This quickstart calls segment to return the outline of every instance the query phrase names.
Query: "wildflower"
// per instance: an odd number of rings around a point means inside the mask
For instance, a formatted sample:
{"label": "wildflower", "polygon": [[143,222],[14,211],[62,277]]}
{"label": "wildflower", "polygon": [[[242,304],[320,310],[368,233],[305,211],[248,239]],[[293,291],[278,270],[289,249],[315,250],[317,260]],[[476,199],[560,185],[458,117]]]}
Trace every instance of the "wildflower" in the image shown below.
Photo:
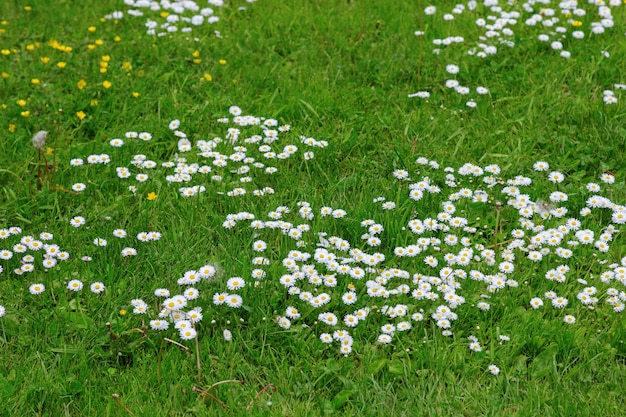
{"label": "wildflower", "polygon": [[40,294],[44,292],[45,291],[45,287],[44,284],[38,283],[34,284],[32,284],[29,288],[30,293],[34,295]]}
{"label": "wildflower", "polygon": [[67,289],[76,292],[82,290],[83,286],[83,283],[79,280],[75,280],[77,279],[69,281],[69,282],[67,286]]}
{"label": "wildflower", "polygon": [[197,334],[196,330],[190,327],[191,328],[180,329],[179,334],[180,338],[184,340],[189,340],[194,339],[197,335]]}
{"label": "wildflower", "polygon": [[500,368],[493,364],[490,364],[488,368],[491,374],[492,373],[494,375],[498,375],[500,372]]}
{"label": "wildflower", "polygon": [[95,282],[90,285],[90,289],[93,293],[97,294],[102,293],[105,289],[105,287],[103,283],[101,282]]}

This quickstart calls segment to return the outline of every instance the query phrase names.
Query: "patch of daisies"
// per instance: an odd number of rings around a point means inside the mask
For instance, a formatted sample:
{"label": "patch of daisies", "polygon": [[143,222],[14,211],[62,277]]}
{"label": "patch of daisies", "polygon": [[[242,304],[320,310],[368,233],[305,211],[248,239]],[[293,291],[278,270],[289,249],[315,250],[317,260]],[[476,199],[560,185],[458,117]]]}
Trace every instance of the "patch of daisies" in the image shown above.
{"label": "patch of daisies", "polygon": [[[286,300],[284,306],[271,306],[277,310],[276,325],[284,330],[298,324],[314,330],[322,344],[337,344],[342,354],[352,353],[355,332],[360,328],[375,329],[371,341],[389,345],[401,334],[417,327],[430,329],[430,321],[446,336],[451,336],[456,327],[464,328],[464,317],[484,313],[501,300],[520,302],[530,311],[551,308],[561,312],[564,324],[574,324],[585,309],[600,309],[616,313],[623,311],[626,300],[626,257],[611,263],[613,246],[621,239],[620,229],[626,222],[626,207],[600,194],[603,189],[610,195],[615,178],[611,173],[602,174],[599,183],[588,183],[580,189],[567,184],[563,173],[551,169],[545,161],[535,163],[533,178],[522,175],[503,179],[497,165],[480,166],[469,163],[457,168],[447,167],[442,170],[437,162],[419,157],[414,173],[399,169],[392,173],[404,191],[404,197],[397,202],[377,196],[372,211],[384,219],[386,211],[395,210],[412,213],[400,233],[390,235],[384,222],[371,219],[361,220],[361,238],[350,240],[325,230],[337,230],[348,215],[345,210],[329,207],[312,207],[308,202],[299,202],[294,207],[280,206],[259,218],[248,211],[227,215],[223,225],[228,230],[246,228],[255,239],[250,250],[250,268],[239,271],[225,282],[225,291],[212,295],[213,304],[238,308],[243,304],[252,305],[255,298],[231,297],[245,287],[256,292],[283,290]],[[497,232],[480,218],[496,211],[501,220]],[[468,348],[476,353],[482,350],[481,342],[473,335],[468,338]],[[587,199],[571,198],[565,189],[574,189],[574,194],[587,193]],[[587,273],[579,269],[581,259],[592,265]],[[279,242],[275,248],[269,242]]]}
{"label": "patch of daisies", "polygon": [[[325,148],[329,142],[309,137],[301,136],[296,141],[285,143],[284,136],[290,135],[291,126],[284,124],[280,126],[276,119],[244,115],[238,106],[230,106],[230,117],[217,118],[218,126],[222,126],[225,134],[208,139],[193,139],[181,129],[180,120],[174,120],[169,123],[169,129],[176,144],[177,153],[172,159],[165,161],[157,161],[145,154],[134,154],[126,166],[117,166],[114,171],[119,179],[130,183],[127,188],[134,194],[153,180],[164,178],[167,183],[177,187],[181,197],[193,197],[208,190],[231,197],[241,196],[250,193],[256,196],[274,195],[275,189],[269,186],[259,186],[263,182],[271,184],[271,176],[277,172],[281,164],[298,157],[302,160],[308,161],[314,158],[316,150]],[[112,148],[122,148],[128,141],[147,142],[154,138],[150,132],[127,131],[122,138],[112,138],[109,143]],[[77,168],[88,165],[108,165],[112,158],[107,154],[95,154],[70,159],[70,165]],[[71,189],[79,194],[88,188],[84,183],[74,183]]]}
{"label": "patch of daisies", "polygon": [[[425,15],[448,22],[463,18],[464,14],[473,19],[478,30],[476,45],[467,50],[468,55],[484,58],[496,55],[501,46],[514,48],[516,38],[520,43],[537,42],[566,59],[571,57],[573,51],[585,38],[599,36],[616,26],[614,13],[623,3],[619,0],[592,0],[585,2],[575,0],[547,1],[531,0],[519,3],[510,1],[505,4],[496,0],[485,0],[481,2],[471,0],[464,4],[457,4],[449,9],[432,5],[426,7],[423,11]],[[432,39],[434,54],[440,54],[441,48],[466,43],[464,36],[447,36],[449,37]],[[612,90],[606,90],[602,100],[607,104],[616,104],[618,100]],[[428,98],[431,94],[427,91],[420,91],[408,97]],[[448,79],[445,85],[458,91],[459,85]],[[597,51],[605,59],[611,58],[607,50]],[[475,107],[474,100],[467,101],[468,107]],[[421,31],[416,31],[417,36],[428,35]],[[469,91],[460,86],[462,91]]]}
{"label": "patch of daisies", "polygon": [[[71,255],[54,242],[54,234],[47,232],[41,232],[37,237],[32,235],[24,234],[20,227],[10,227],[5,229],[0,229],[0,274],[5,273],[5,268],[11,271],[14,275],[26,278],[33,276],[36,282],[27,282],[30,294],[37,295],[45,292],[49,273],[53,271],[62,270],[61,263],[68,261]],[[82,250],[86,253],[81,254],[79,259],[84,262],[89,262],[95,257],[99,257],[109,244],[108,236],[106,237],[96,237],[89,241],[85,241]],[[116,250],[123,246],[119,253],[122,258],[137,256],[138,252],[135,246],[126,246],[128,239],[126,230],[119,228],[111,231],[111,238],[125,243],[121,244],[115,244]],[[136,238],[138,242],[158,241],[161,237],[161,233],[154,231],[137,233]],[[76,279],[71,279],[66,284],[67,289],[71,291],[81,291],[84,285],[83,281]],[[101,282],[97,281],[89,284],[89,288],[94,293],[99,294],[105,290],[105,285]],[[83,216],[74,216],[69,223],[75,228],[84,227],[86,222]]]}
{"label": "patch of daisies", "polygon": [[[157,1],[143,0],[123,0],[128,9],[124,11],[118,10],[103,17],[108,20],[120,20],[126,17],[135,18],[140,17],[145,19],[146,34],[161,37],[179,32],[184,33],[190,33],[196,28],[206,25],[213,25],[221,20],[216,14],[216,10],[224,6],[224,0],[208,0],[209,7],[201,6],[198,2],[191,0],[172,1],[166,0]],[[220,32],[216,30],[215,35],[220,38]],[[246,10],[243,6],[238,10]],[[251,3],[256,0],[246,0]]]}
{"label": "patch of daisies", "polygon": [[[470,108],[474,108],[477,106],[476,97],[489,95],[489,89],[483,86],[468,86],[464,85],[456,79],[456,76],[460,71],[459,65],[454,64],[448,64],[445,68],[446,72],[451,76],[455,78],[450,78],[445,81],[444,86],[445,88],[456,92],[460,97],[468,97],[465,105]],[[410,99],[415,97],[428,100],[430,97],[430,92],[426,91],[420,91],[407,95]]]}

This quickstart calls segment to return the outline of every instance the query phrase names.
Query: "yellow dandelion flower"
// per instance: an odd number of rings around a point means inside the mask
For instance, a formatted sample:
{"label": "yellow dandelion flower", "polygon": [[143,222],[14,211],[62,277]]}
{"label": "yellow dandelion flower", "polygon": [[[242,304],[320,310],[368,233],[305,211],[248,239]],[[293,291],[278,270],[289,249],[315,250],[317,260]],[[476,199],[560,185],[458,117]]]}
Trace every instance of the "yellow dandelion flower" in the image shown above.
{"label": "yellow dandelion flower", "polygon": [[87,46],[88,50],[94,50],[97,46],[94,44],[88,44]]}
{"label": "yellow dandelion flower", "polygon": [[169,13],[165,11],[162,11],[160,14],[161,17],[163,18],[167,18],[169,15]]}
{"label": "yellow dandelion flower", "polygon": [[101,20],[99,21],[103,23],[106,22],[106,19],[103,17],[102,17],[98,20]]}
{"label": "yellow dandelion flower", "polygon": [[102,84],[102,86],[106,89],[110,88],[112,85],[113,84],[109,81],[104,81]]}
{"label": "yellow dandelion flower", "polygon": [[78,111],[76,114],[76,116],[80,119],[78,120],[83,120],[86,116],[86,114],[82,111]]}
{"label": "yellow dandelion flower", "polygon": [[8,79],[10,76],[10,74],[6,73],[7,72],[2,72],[1,76],[3,77],[1,78]]}
{"label": "yellow dandelion flower", "polygon": [[21,107],[23,107],[27,104],[26,100],[20,99],[16,101],[16,104]]}
{"label": "yellow dandelion flower", "polygon": [[99,63],[100,67],[102,67],[107,68],[108,66],[108,62],[106,61],[102,61]]}
{"label": "yellow dandelion flower", "polygon": [[26,110],[27,111],[24,111],[20,113],[22,117],[29,117],[30,115],[30,111]]}
{"label": "yellow dandelion flower", "polygon": [[58,68],[62,69],[66,67],[66,62],[62,62],[62,61],[56,64]]}
{"label": "yellow dandelion flower", "polygon": [[102,56],[101,60],[104,62],[109,62],[111,58],[110,55],[105,55],[103,56]]}
{"label": "yellow dandelion flower", "polygon": [[99,72],[103,74],[107,72],[107,68],[103,67],[99,69]]}
{"label": "yellow dandelion flower", "polygon": [[1,54],[6,56],[10,55],[11,51],[8,49],[2,49],[0,52]]}
{"label": "yellow dandelion flower", "polygon": [[113,40],[115,41],[113,42],[119,42],[121,41],[121,37],[119,36],[115,36]]}
{"label": "yellow dandelion flower", "polygon": [[87,84],[85,80],[83,79],[82,79],[78,81],[77,84],[78,89],[82,90],[86,85]]}
{"label": "yellow dandelion flower", "polygon": [[572,24],[574,27],[578,27],[582,26],[583,23],[580,21],[576,21],[572,22]]}
{"label": "yellow dandelion flower", "polygon": [[41,83],[39,79],[35,78],[33,78],[32,80],[31,78],[31,83],[35,85],[39,85]]}
{"label": "yellow dandelion flower", "polygon": [[122,69],[128,71],[132,70],[132,65],[130,61],[124,61],[122,65]]}
{"label": "yellow dandelion flower", "polygon": [[72,51],[73,49],[73,48],[69,46],[66,46],[61,48],[61,51],[68,53]]}
{"label": "yellow dandelion flower", "polygon": [[47,64],[49,63],[50,59],[49,57],[41,57],[40,59],[42,63]]}
{"label": "yellow dandelion flower", "polygon": [[90,103],[91,106],[94,107],[98,106],[99,103],[97,99],[92,99]]}
{"label": "yellow dandelion flower", "polygon": [[28,12],[32,11],[32,7],[30,6],[24,6],[24,10]]}
{"label": "yellow dandelion flower", "polygon": [[0,24],[4,26],[8,24],[8,21],[6,20],[2,20],[0,23]]}
{"label": "yellow dandelion flower", "polygon": [[135,98],[139,97],[140,95],[140,93],[136,92],[132,92],[132,96]]}
{"label": "yellow dandelion flower", "polygon": [[126,315],[127,313],[128,312],[124,309],[122,309],[119,311],[119,315],[122,316]]}
{"label": "yellow dandelion flower", "polygon": [[52,155],[53,151],[54,150],[50,147],[46,147],[46,154],[48,155]]}
{"label": "yellow dandelion flower", "polygon": [[9,124],[9,128],[8,128],[11,133],[15,132],[16,126],[15,124]]}
{"label": "yellow dandelion flower", "polygon": [[28,44],[26,47],[27,50],[29,51],[33,51],[35,49],[35,45],[33,44]]}
{"label": "yellow dandelion flower", "polygon": [[94,26],[90,26],[88,29],[88,31],[93,33],[94,32],[96,31],[96,27]]}
{"label": "yellow dandelion flower", "polygon": [[219,64],[224,65],[228,62],[224,59],[220,59],[219,62]]}
{"label": "yellow dandelion flower", "polygon": [[192,55],[194,58],[198,58],[200,56],[200,52],[197,50],[193,52]]}
{"label": "yellow dandelion flower", "polygon": [[147,197],[147,198],[149,201],[153,201],[153,200],[157,199],[158,196],[157,195],[155,192],[150,192]]}
{"label": "yellow dandelion flower", "polygon": [[207,81],[212,81],[212,77],[209,73],[205,73],[203,78]]}
{"label": "yellow dandelion flower", "polygon": [[193,63],[195,64],[199,64],[203,61],[202,60],[198,58],[194,58],[196,59],[193,59]]}

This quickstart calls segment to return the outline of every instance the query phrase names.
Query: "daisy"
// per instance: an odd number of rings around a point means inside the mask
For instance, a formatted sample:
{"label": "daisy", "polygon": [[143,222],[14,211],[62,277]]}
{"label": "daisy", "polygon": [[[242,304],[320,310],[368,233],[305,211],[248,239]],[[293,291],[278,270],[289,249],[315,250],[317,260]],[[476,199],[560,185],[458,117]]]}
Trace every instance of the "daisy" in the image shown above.
{"label": "daisy", "polygon": [[44,292],[45,291],[45,287],[44,284],[38,283],[34,284],[32,284],[29,288],[30,293],[34,295],[40,294]]}
{"label": "daisy", "polygon": [[181,339],[186,340],[190,340],[195,338],[197,334],[196,330],[192,328],[188,328],[180,330],[179,335]]}
{"label": "daisy", "polygon": [[493,364],[492,364],[488,366],[488,371],[494,375],[498,375],[500,372],[500,368]]}
{"label": "daisy", "polygon": [[245,281],[243,278],[237,277],[232,277],[226,283],[228,290],[233,291],[243,288],[245,285]]}
{"label": "daisy", "polygon": [[101,282],[95,282],[90,285],[90,289],[93,293],[98,294],[104,291],[105,289],[105,287],[103,283]]}
{"label": "daisy", "polygon": [[75,280],[77,279],[69,281],[69,282],[67,286],[67,289],[76,292],[82,290],[83,286],[83,283],[79,280]]}
{"label": "daisy", "polygon": [[243,300],[241,296],[235,294],[231,294],[226,297],[225,303],[230,307],[235,308],[239,308],[243,305]]}
{"label": "daisy", "polygon": [[86,189],[86,185],[83,183],[76,183],[71,186],[72,190],[76,192],[81,192],[85,190]]}
{"label": "daisy", "polygon": [[165,320],[151,320],[149,323],[150,327],[154,330],[163,331],[168,329],[169,327],[169,322]]}
{"label": "daisy", "polygon": [[565,317],[564,315],[564,322],[568,324],[575,324],[576,322],[576,318],[574,316],[570,315],[566,315]]}
{"label": "daisy", "polygon": [[85,225],[85,218],[81,216],[75,216],[70,220],[70,224],[74,227],[76,228],[82,226],[84,223]]}

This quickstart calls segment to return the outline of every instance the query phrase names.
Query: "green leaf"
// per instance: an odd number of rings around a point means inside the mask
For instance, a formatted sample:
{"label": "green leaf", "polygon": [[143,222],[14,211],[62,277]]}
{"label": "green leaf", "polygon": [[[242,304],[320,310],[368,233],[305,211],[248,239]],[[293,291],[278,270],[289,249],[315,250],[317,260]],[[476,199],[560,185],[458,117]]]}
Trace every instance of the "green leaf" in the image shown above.
{"label": "green leaf", "polygon": [[387,363],[387,359],[383,358],[382,358],[370,364],[367,369],[367,373],[373,375],[377,374],[385,367]]}
{"label": "green leaf", "polygon": [[398,375],[404,375],[405,373],[405,366],[403,362],[398,360],[394,360],[389,363],[389,371],[391,374]]}
{"label": "green leaf", "polygon": [[336,394],[332,401],[332,404],[335,410],[338,410],[342,408],[354,392],[353,390],[345,390],[345,389],[340,391],[340,392]]}
{"label": "green leaf", "polygon": [[10,397],[12,396],[16,389],[16,385],[11,382],[2,376],[0,374],[0,400],[4,402],[5,401]]}
{"label": "green leaf", "polygon": [[94,326],[94,322],[92,318],[87,315],[83,313],[77,312],[72,312],[67,315],[68,320],[73,324],[75,328],[80,329],[86,329]]}
{"label": "green leaf", "polygon": [[529,372],[533,378],[540,378],[545,376],[549,374],[554,370],[554,366],[556,354],[558,347],[557,345],[551,345],[533,359],[533,360],[529,367]]}

